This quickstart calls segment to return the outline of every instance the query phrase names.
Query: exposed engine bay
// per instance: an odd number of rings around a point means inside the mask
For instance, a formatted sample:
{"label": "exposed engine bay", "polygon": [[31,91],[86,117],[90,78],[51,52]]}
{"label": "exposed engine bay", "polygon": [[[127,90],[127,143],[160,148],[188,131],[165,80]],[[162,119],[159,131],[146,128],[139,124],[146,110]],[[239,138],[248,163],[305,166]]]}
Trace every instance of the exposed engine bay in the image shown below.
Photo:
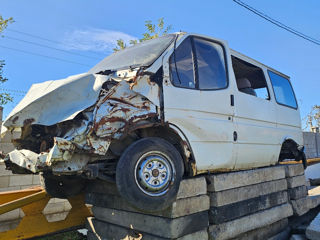
{"label": "exposed engine bay", "polygon": [[[55,175],[64,175],[85,174],[89,178],[97,174],[94,164],[90,167],[88,163],[100,164],[99,169],[105,169],[104,173],[109,176],[114,174],[117,159],[126,146],[130,144],[127,137],[125,142],[120,140],[124,137],[129,136],[132,131],[143,127],[155,125],[161,123],[160,102],[161,89],[157,82],[157,78],[161,78],[162,68],[156,73],[145,73],[136,68],[136,70],[114,71],[107,71],[100,74],[82,74],[70,77],[66,79],[36,85],[31,88],[26,96],[12,112],[4,123],[9,131],[21,129],[21,137],[13,141],[16,149],[8,154],[5,160],[8,169],[15,173],[36,173],[50,170]],[[67,106],[73,100],[71,106]],[[131,136],[134,142],[135,136]],[[84,89],[83,83],[87,85]]]}

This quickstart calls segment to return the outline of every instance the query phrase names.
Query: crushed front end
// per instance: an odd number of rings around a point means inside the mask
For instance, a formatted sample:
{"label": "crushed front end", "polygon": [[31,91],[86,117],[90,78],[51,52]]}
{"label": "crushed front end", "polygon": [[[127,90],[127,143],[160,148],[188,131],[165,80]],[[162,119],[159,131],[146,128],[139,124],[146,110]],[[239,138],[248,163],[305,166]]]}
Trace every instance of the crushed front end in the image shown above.
{"label": "crushed front end", "polygon": [[[97,171],[103,169],[106,175],[110,177],[114,174],[122,138],[134,130],[144,126],[151,126],[159,123],[159,86],[153,81],[150,74],[145,74],[139,70],[127,70],[122,78],[118,72],[114,71],[107,74],[83,74],[70,77],[66,79],[47,83],[43,86],[39,84],[32,87],[26,96],[4,123],[9,132],[17,129],[21,129],[21,136],[13,141],[16,149],[8,154],[5,159],[6,167],[14,173],[28,173],[51,172],[55,175],[84,175],[91,179],[98,176]],[[39,89],[43,90],[40,94]]]}

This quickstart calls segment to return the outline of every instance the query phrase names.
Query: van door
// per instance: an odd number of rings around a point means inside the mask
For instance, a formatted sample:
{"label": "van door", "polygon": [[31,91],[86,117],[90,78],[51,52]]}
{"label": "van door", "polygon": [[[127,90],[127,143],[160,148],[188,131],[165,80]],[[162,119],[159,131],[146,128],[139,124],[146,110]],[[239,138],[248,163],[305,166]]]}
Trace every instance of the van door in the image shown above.
{"label": "van door", "polygon": [[276,118],[275,103],[270,94],[270,83],[266,81],[265,74],[263,67],[248,59],[232,56],[232,64],[236,79],[238,89],[235,93],[235,117],[234,115],[236,142],[236,151],[237,155],[236,164],[236,169],[242,169],[269,165],[278,158],[278,146],[277,133]]}
{"label": "van door", "polygon": [[193,36],[189,36],[183,40],[172,54],[165,62],[171,71],[164,70],[164,84],[163,88],[165,120],[181,129],[189,141],[196,160],[197,169],[197,173],[205,172],[209,170],[218,169],[234,169],[235,159],[233,151],[233,108],[230,103],[231,95],[233,94],[228,82],[226,51],[225,45],[221,42]]}

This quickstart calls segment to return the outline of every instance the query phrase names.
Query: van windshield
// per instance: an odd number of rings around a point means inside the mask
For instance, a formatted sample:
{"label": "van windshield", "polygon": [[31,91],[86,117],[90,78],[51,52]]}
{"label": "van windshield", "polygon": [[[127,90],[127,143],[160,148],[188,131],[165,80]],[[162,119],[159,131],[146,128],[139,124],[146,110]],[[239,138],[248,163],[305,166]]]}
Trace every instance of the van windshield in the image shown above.
{"label": "van windshield", "polygon": [[155,39],[148,40],[143,42],[116,52],[105,58],[91,69],[90,68],[89,73],[97,73],[101,71],[110,70],[114,70],[123,69],[131,67],[133,68],[137,67],[146,66],[150,66],[169,46],[175,38],[176,34],[168,34]]}

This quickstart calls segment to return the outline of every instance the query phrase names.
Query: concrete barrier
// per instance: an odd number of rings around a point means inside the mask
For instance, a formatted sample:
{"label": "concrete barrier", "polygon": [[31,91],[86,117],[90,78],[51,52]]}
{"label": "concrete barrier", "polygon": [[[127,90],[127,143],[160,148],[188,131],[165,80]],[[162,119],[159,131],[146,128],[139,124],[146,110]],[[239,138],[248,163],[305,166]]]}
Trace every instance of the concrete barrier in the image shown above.
{"label": "concrete barrier", "polygon": [[133,236],[142,236],[142,239],[208,239],[207,229],[209,221],[208,222],[209,199],[207,192],[206,182],[204,177],[190,179],[181,181],[180,187],[176,201],[166,210],[156,213],[147,213],[136,209],[129,204],[118,195],[114,185],[110,187],[110,184],[97,181],[89,185],[86,197],[86,202],[93,205],[92,210],[95,217],[88,219],[87,227],[89,231],[88,239],[134,239]]}
{"label": "concrete barrier", "polygon": [[94,181],[89,184],[86,195],[86,202],[93,205],[94,218],[89,218],[87,222],[88,234],[88,239],[145,239],[149,240],[172,239],[195,239],[199,240],[216,239],[255,239],[282,240],[290,238],[290,219],[294,216],[299,217],[320,204],[320,189],[311,189],[308,194],[304,173],[302,164],[292,164],[290,165],[282,165],[243,171],[214,174],[182,181],[177,199],[168,209],[157,213],[146,213],[138,210],[121,198],[114,184],[109,184],[102,181]]}

